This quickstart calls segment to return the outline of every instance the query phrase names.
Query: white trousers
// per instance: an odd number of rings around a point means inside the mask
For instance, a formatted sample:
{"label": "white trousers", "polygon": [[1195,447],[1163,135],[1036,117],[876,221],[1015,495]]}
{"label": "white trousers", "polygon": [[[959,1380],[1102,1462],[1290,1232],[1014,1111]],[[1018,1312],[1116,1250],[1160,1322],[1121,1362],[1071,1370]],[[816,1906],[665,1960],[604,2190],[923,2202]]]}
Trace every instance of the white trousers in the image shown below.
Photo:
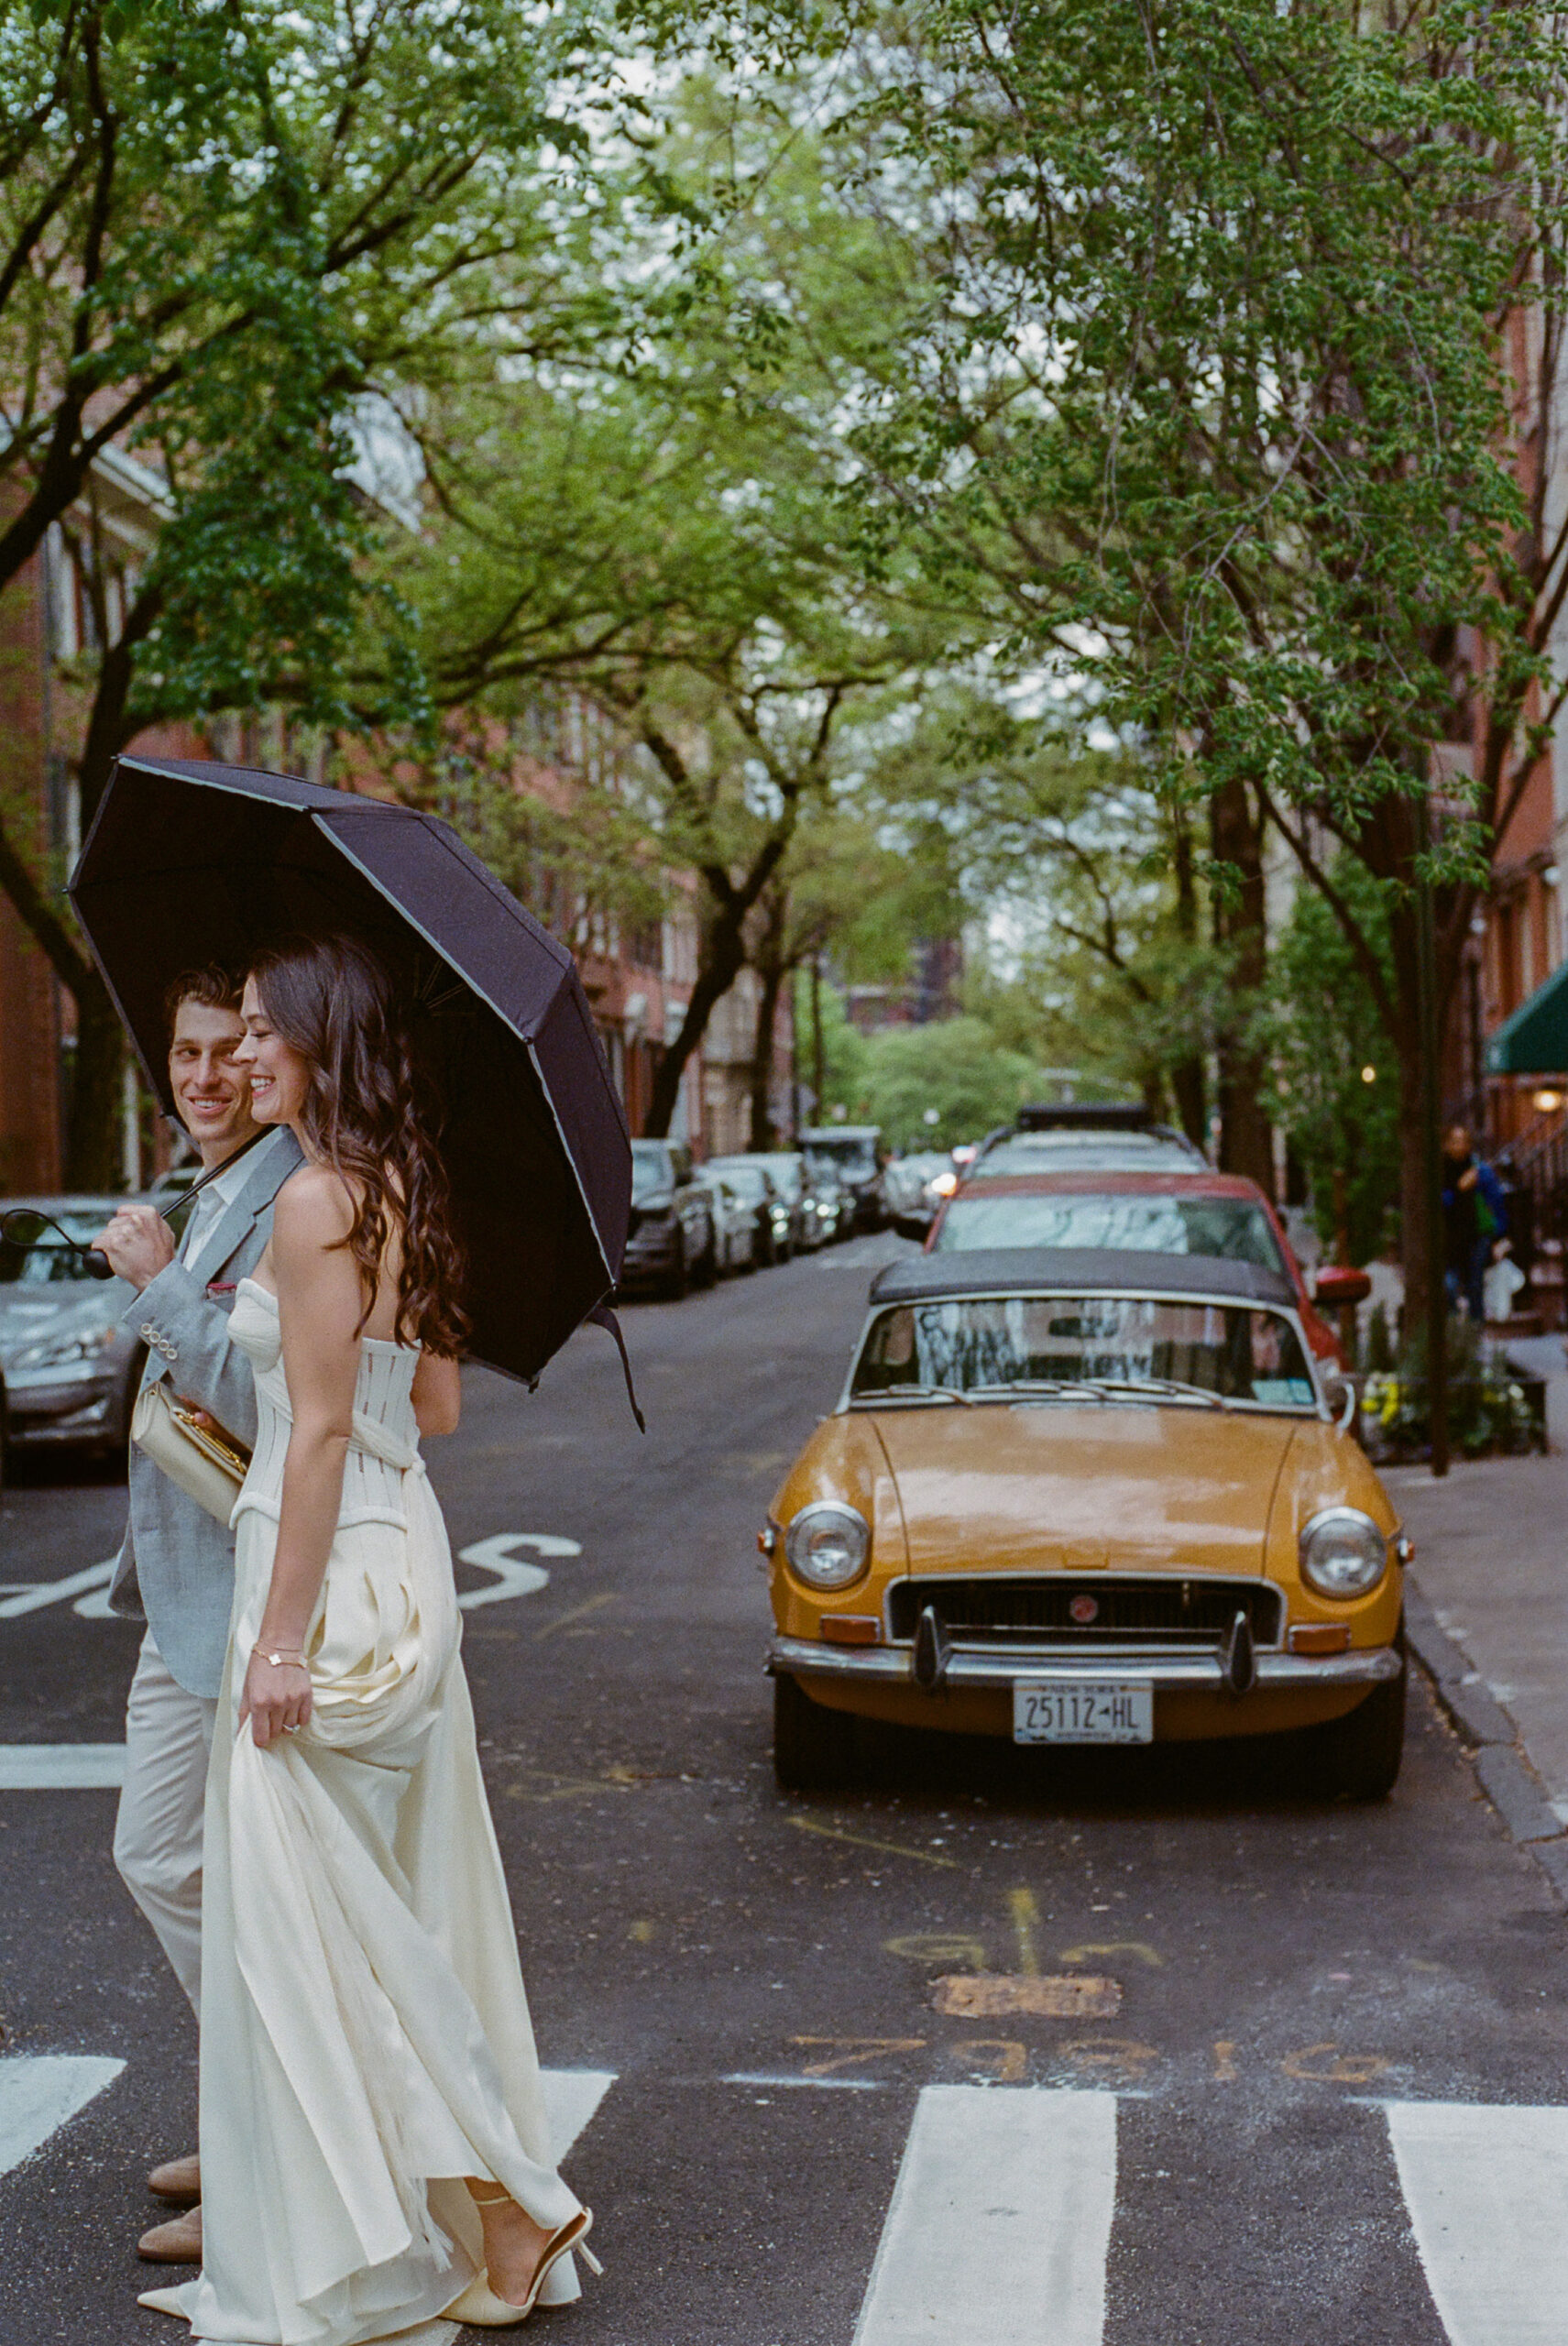
{"label": "white trousers", "polygon": [[118,1871],[157,1936],[198,2019],[200,2012],[203,1825],[205,1784],[217,1705],[215,1698],[203,1698],[184,1689],[170,1672],[149,1630],[144,1639],[127,1699],[125,1779],[118,1809],[113,1853]]}

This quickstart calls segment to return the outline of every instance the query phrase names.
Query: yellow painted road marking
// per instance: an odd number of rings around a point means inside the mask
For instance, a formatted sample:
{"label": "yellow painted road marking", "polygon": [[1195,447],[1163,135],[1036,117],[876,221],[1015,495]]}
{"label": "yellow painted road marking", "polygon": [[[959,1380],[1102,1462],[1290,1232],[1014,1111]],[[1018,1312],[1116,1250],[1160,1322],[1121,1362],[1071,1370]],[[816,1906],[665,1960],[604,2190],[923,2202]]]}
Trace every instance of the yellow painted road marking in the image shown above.
{"label": "yellow painted road marking", "polygon": [[1026,2052],[1024,2044],[1014,2040],[960,2040],[951,2049],[955,2055],[972,2067],[976,2066],[970,2057],[983,2053],[992,2053],[998,2056],[993,2062],[980,2064],[997,2084],[1022,2084],[1025,2076]]}
{"label": "yellow painted road marking", "polygon": [[1033,1891],[1025,1886],[1009,1891],[1008,1902],[1017,1943],[1019,1972],[1026,1976],[1036,1976],[1039,1969],[1035,1934],[1040,1917]]}
{"label": "yellow painted road marking", "polygon": [[1159,2057],[1158,2048],[1125,2037],[1104,2035],[1070,2041],[1060,2047],[1060,2053],[1080,2065],[1121,2070],[1138,2077],[1146,2063]]}
{"label": "yellow painted road marking", "polygon": [[540,1628],[533,1634],[534,1642],[541,1641],[598,1612],[616,1601],[616,1592],[609,1591],[594,1595]]}
{"label": "yellow painted road marking", "polygon": [[966,1965],[977,1971],[985,1969],[986,1953],[983,1944],[977,1939],[961,1934],[920,1934],[893,1938],[883,1943],[884,1950],[898,1957],[916,1962]]}
{"label": "yellow painted road marking", "polygon": [[880,2052],[903,2053],[923,2048],[926,2042],[923,2038],[884,2039],[806,2035],[794,2035],[788,2041],[800,2047],[836,2046],[846,2048],[826,2058],[808,2061],[803,2064],[804,2074],[809,2077],[828,2076],[839,2069],[871,2060]]}
{"label": "yellow painted road marking", "polygon": [[960,1974],[938,1979],[932,2000],[936,2011],[973,2020],[1021,2014],[1084,2020],[1113,2018],[1120,2010],[1123,1990],[1113,1979],[1085,1974],[1047,1977],[1023,1975],[1007,1976]]}
{"label": "yellow painted road marking", "polygon": [[[1283,2057],[1280,2066],[1287,2076],[1301,2081],[1328,2081],[1359,2085],[1369,2083],[1390,2067],[1389,2059],[1374,2055],[1338,2055],[1337,2044],[1329,2042],[1300,2049]],[[1324,2064],[1327,2055],[1326,2066],[1309,2066],[1310,2063]]]}
{"label": "yellow painted road marking", "polygon": [[1152,1946],[1144,1942],[1113,1942],[1110,1943],[1087,1943],[1061,1951],[1058,1959],[1064,1963],[1081,1964],[1097,1957],[1109,1957],[1120,1955],[1131,1955],[1151,1968],[1163,1968],[1163,1959]]}
{"label": "yellow painted road marking", "polygon": [[958,1861],[948,1858],[855,1834],[812,1818],[794,1815],[787,1820],[795,1827],[811,1834],[884,1854],[894,1855],[948,1869],[958,1869]]}

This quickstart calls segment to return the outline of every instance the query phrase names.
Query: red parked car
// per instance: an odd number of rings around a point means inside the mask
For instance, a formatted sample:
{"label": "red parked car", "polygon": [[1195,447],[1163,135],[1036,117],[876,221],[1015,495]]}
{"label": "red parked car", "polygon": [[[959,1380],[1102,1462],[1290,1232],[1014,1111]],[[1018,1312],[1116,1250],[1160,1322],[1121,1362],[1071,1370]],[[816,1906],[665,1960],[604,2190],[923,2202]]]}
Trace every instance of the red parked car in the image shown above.
{"label": "red parked car", "polygon": [[925,1244],[930,1253],[1012,1247],[1118,1250],[1237,1260],[1286,1274],[1296,1290],[1303,1328],[1314,1354],[1343,1368],[1347,1365],[1336,1330],[1322,1314],[1359,1301],[1370,1291],[1366,1273],[1340,1266],[1324,1266],[1310,1288],[1272,1202],[1253,1180],[1196,1167],[1144,1171],[1023,1172],[962,1183],[938,1212]]}

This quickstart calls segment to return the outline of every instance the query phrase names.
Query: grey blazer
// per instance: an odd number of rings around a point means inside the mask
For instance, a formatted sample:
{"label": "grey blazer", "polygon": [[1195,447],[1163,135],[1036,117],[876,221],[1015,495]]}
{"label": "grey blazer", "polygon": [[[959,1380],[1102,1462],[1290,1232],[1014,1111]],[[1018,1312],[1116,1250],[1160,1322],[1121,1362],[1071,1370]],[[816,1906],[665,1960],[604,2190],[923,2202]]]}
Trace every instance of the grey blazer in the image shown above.
{"label": "grey blazer", "polygon": [[[302,1159],[291,1132],[280,1128],[252,1152],[242,1188],[212,1224],[192,1264],[171,1263],[135,1297],[123,1319],[149,1347],[143,1384],[166,1378],[176,1392],[198,1403],[247,1444],[254,1440],[257,1421],[251,1364],[230,1342],[226,1324],[238,1278],[254,1269],[269,1241],[275,1194]],[[107,1601],[112,1613],[146,1621],[172,1675],[189,1693],[210,1697],[219,1693],[234,1592],[234,1535],[170,1482],[133,1443],[129,1452],[129,1518]]]}

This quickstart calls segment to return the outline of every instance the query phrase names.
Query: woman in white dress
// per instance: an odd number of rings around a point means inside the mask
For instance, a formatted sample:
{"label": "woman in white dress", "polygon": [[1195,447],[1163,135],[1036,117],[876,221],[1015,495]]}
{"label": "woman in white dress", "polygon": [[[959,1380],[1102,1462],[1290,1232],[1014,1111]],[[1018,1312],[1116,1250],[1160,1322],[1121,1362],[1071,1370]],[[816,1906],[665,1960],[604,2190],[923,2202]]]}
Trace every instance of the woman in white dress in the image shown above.
{"label": "woman in white dress", "polygon": [[290,1124],[307,1160],[279,1193],[271,1244],[237,1295],[230,1328],[257,1376],[258,1440],[235,1512],[237,1586],[205,1815],[201,2112],[203,2268],[196,2281],[141,2297],[222,2346],[439,2346],[460,2321],[501,2328],[580,2294],[572,2259],[592,2220],[555,2170],[504,1879],[478,1767],[444,1523],[419,1458],[419,1438],[457,1424],[460,1259],[447,1225],[446,1192],[384,972],[356,944],[292,943],[258,959],[245,988],[243,1045],[258,1120]]}

